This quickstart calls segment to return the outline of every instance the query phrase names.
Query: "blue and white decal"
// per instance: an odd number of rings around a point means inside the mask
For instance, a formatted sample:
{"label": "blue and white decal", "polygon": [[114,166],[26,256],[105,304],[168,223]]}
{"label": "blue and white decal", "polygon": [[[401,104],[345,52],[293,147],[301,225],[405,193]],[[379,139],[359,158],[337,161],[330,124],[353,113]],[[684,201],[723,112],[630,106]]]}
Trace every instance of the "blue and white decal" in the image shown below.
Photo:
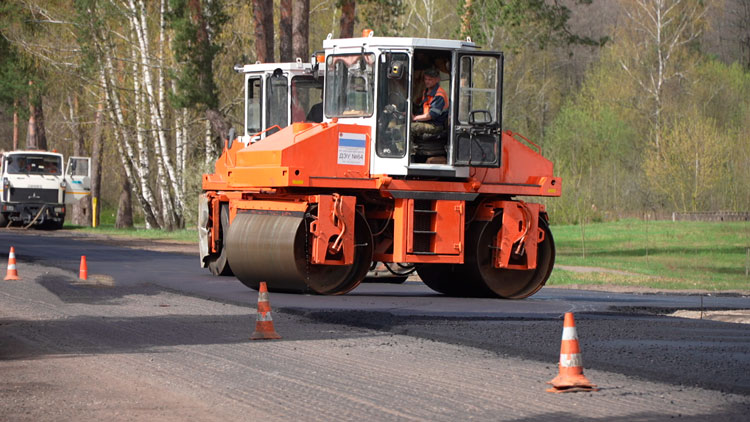
{"label": "blue and white decal", "polygon": [[357,133],[342,133],[339,134],[338,149],[338,157],[337,164],[350,165],[365,165],[366,141],[366,135]]}

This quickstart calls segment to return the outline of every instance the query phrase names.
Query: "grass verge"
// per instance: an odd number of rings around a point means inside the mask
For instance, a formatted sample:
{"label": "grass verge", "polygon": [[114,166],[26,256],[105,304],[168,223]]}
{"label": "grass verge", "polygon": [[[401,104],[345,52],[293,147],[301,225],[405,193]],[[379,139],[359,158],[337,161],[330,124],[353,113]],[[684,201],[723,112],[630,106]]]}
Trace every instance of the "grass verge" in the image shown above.
{"label": "grass verge", "polygon": [[[557,246],[556,267],[547,285],[586,284],[636,286],[663,289],[694,289],[714,291],[729,290],[750,290],[748,249],[750,245],[750,222],[694,222],[644,221],[631,219],[614,222],[589,224],[584,226],[576,225],[554,226],[552,230]],[[629,274],[598,271],[590,272],[566,271],[558,266],[572,266],[595,267],[624,272]]]}
{"label": "grass verge", "polygon": [[197,229],[183,229],[171,231],[156,229],[135,228],[131,229],[120,229],[114,228],[114,225],[103,225],[96,228],[70,225],[65,224],[65,229],[72,230],[77,232],[104,235],[115,237],[122,237],[143,239],[152,240],[161,240],[190,243],[197,243],[198,236]]}

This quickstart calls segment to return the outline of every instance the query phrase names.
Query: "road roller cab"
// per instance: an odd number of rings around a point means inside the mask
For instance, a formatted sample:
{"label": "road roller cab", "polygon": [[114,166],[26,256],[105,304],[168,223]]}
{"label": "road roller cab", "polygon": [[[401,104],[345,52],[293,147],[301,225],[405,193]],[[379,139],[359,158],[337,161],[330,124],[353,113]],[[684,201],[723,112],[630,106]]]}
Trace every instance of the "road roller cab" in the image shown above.
{"label": "road roller cab", "polygon": [[245,94],[244,122],[245,132],[237,139],[246,145],[264,138],[293,123],[302,122],[322,122],[322,100],[323,80],[322,75],[317,66],[298,58],[294,63],[260,63],[234,66],[234,71],[243,74]]}
{"label": "road roller cab", "polygon": [[[371,127],[370,170],[372,174],[386,174],[392,176],[434,176],[464,178],[469,176],[469,167],[484,166],[497,167],[500,159],[502,78],[503,53],[482,51],[471,41],[441,40],[410,38],[375,37],[370,30],[363,38],[334,39],[330,38],[324,41],[325,59],[325,119]],[[438,75],[440,88],[447,97],[444,115],[439,117],[427,132],[415,130],[416,125],[412,117],[423,113],[420,103],[425,92],[424,75],[428,70]]]}
{"label": "road roller cab", "polygon": [[[544,205],[518,200],[518,196],[560,196],[561,180],[553,175],[553,164],[542,156],[540,148],[522,136],[501,130],[502,53],[482,51],[470,41],[375,37],[371,33],[360,38],[324,40],[324,55],[309,65],[297,64],[305,73],[296,76],[279,65],[268,65],[258,77],[244,66],[247,96],[245,135],[237,142],[228,142],[212,174],[204,174],[199,220],[201,262],[215,274],[233,274],[246,285],[256,289],[263,280],[271,291],[329,294],[344,294],[357,286],[365,277],[372,262],[414,263],[421,280],[434,290],[448,295],[525,298],[542,288],[554,266],[554,245]],[[300,122],[294,115],[295,78],[317,75],[324,74],[322,122]],[[416,131],[412,116],[432,110],[420,104],[427,81],[423,74],[439,79],[441,90],[431,88],[425,94],[441,97],[443,119],[429,131]],[[276,94],[276,87],[286,87],[284,94]],[[272,130],[261,132],[275,122]]]}

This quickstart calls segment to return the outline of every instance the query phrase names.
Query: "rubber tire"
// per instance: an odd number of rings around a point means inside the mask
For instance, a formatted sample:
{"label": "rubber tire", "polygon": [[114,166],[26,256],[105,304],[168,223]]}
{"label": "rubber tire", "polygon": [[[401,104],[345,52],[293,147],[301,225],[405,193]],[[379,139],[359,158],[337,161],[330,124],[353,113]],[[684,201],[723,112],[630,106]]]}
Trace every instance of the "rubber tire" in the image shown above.
{"label": "rubber tire", "polygon": [[402,284],[407,280],[408,276],[397,276],[393,276],[377,277],[367,277],[361,282],[366,283],[375,283],[396,284]]}
{"label": "rubber tire", "polygon": [[4,228],[9,225],[8,224],[9,221],[5,215],[6,214],[0,213],[0,228]]}
{"label": "rubber tire", "polygon": [[487,224],[476,222],[472,224],[467,235],[466,260],[464,265],[466,277],[482,284],[467,294],[476,297],[495,297],[505,299],[524,299],[539,291],[545,284],[550,275],[554,265],[555,257],[555,247],[553,238],[547,222],[543,218],[539,218],[539,227],[545,231],[545,240],[538,245],[537,268],[532,270],[515,270],[492,268],[491,263],[491,254],[485,246],[491,243],[501,226],[501,217],[497,217]]}
{"label": "rubber tire", "polygon": [[227,261],[226,246],[226,242],[229,223],[229,217],[228,204],[222,204],[220,210],[220,225],[221,247],[219,254],[216,254],[211,257],[208,263],[208,268],[214,276],[232,276],[234,275]]}
{"label": "rubber tire", "polygon": [[433,290],[444,295],[459,297],[465,295],[463,287],[459,281],[462,264],[417,264],[416,271],[423,283]]}

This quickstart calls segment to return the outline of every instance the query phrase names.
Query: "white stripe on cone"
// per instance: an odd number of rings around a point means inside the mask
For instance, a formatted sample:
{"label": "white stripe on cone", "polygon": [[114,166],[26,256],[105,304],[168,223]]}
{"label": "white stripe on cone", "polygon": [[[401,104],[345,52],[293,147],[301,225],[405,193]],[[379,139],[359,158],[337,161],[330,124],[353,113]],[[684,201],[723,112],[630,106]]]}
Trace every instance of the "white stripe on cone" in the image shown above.
{"label": "white stripe on cone", "polygon": [[560,367],[581,367],[583,366],[582,362],[582,358],[581,354],[560,354]]}
{"label": "white stripe on cone", "polygon": [[564,327],[563,330],[562,336],[562,340],[576,340],[578,339],[576,329],[575,327]]}
{"label": "white stripe on cone", "polygon": [[14,264],[9,264],[7,268],[7,270],[16,270],[16,265]]}
{"label": "white stripe on cone", "polygon": [[272,317],[270,312],[264,313],[260,312],[262,313],[258,313],[258,315],[257,320],[263,322],[268,321],[272,321]]}

